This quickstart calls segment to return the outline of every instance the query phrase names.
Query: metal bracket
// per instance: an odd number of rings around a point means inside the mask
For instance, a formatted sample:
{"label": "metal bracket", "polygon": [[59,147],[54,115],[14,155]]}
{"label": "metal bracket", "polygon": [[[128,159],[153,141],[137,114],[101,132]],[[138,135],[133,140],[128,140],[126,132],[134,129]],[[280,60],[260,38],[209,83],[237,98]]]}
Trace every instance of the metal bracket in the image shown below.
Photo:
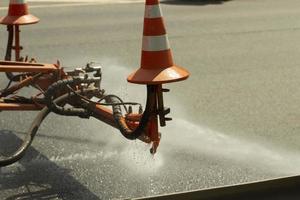
{"label": "metal bracket", "polygon": [[157,111],[159,116],[160,126],[162,127],[166,126],[166,121],[170,121],[173,119],[165,116],[171,112],[171,109],[167,107],[164,107],[163,94],[163,92],[168,92],[171,90],[163,88],[162,89],[162,85],[158,85],[157,88],[157,103],[158,109]]}

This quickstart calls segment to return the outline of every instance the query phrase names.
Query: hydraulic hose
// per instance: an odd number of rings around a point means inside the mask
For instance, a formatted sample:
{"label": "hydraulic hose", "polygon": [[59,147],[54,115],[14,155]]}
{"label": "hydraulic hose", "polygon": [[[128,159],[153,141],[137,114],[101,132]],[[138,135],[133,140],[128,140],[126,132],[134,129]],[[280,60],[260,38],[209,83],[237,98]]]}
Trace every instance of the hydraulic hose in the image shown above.
{"label": "hydraulic hose", "polygon": [[[6,166],[10,165],[16,162],[22,158],[25,154],[27,149],[28,149],[32,142],[38,130],[38,129],[43,121],[51,111],[50,110],[49,108],[45,106],[39,113],[34,120],[26,134],[26,136],[22,144],[16,152],[12,155],[2,160],[0,160],[0,168]],[[69,94],[67,93],[57,98],[53,101],[54,103],[59,104],[66,101],[70,98],[74,96],[76,94]],[[79,93],[81,92],[80,90]]]}
{"label": "hydraulic hose", "polygon": [[74,79],[67,79],[58,81],[52,84],[45,93],[45,102],[48,108],[53,112],[60,115],[71,116],[78,116],[84,118],[88,118],[90,115],[88,110],[83,108],[65,108],[59,105],[53,101],[57,95],[57,91],[64,91],[65,88],[66,90],[67,85],[78,85],[84,83],[88,84],[93,83],[94,83],[99,79],[97,78],[91,78],[87,79],[81,78],[76,78]]}
{"label": "hydraulic hose", "polygon": [[156,87],[151,85],[147,85],[147,98],[146,107],[138,126],[135,130],[131,130],[127,125],[124,116],[123,116],[121,107],[119,104],[121,103],[119,99],[113,96],[109,96],[106,100],[108,102],[114,104],[116,104],[112,106],[113,114],[113,116],[117,125],[117,126],[121,133],[124,137],[130,140],[134,140],[140,137],[144,132],[146,128],[150,118],[156,111]]}
{"label": "hydraulic hose", "polygon": [[[134,140],[140,137],[144,132],[151,116],[156,113],[156,86],[147,85],[147,98],[146,107],[142,117],[139,123],[139,125],[135,130],[131,130],[127,125],[125,120],[122,114],[120,103],[120,99],[112,96],[105,100],[111,103],[116,104],[112,106],[113,110],[113,116],[117,125],[117,126],[121,133],[124,137],[130,140]],[[45,106],[39,113],[34,120],[26,134],[26,136],[22,144],[14,154],[1,160],[0,161],[0,167],[7,166],[16,162],[22,158],[25,155],[26,151],[30,146],[40,126],[43,121],[52,110],[49,107]],[[56,105],[61,104],[59,103],[66,102],[70,98],[71,98],[77,95],[74,93],[67,93],[51,101]],[[77,93],[82,93],[87,92],[87,90],[81,90]],[[53,97],[52,95],[49,96]]]}
{"label": "hydraulic hose", "polygon": [[0,167],[4,167],[12,164],[16,162],[22,158],[25,154],[26,151],[31,144],[36,134],[39,127],[42,122],[50,112],[48,108],[46,107],[39,112],[39,113],[31,125],[30,129],[27,131],[26,136],[22,144],[16,152],[12,155],[2,160],[0,160]]}

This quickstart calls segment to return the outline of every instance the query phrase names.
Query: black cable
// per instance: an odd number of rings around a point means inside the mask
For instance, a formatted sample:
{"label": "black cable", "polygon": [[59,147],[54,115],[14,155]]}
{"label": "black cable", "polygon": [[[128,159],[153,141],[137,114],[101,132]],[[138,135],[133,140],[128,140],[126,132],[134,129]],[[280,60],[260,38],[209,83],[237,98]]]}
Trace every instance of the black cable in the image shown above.
{"label": "black cable", "polygon": [[[117,98],[119,102],[118,104],[122,105],[122,103],[124,103],[122,99],[119,97],[115,95],[109,94],[111,95],[106,95],[97,101],[98,104],[103,105],[105,104],[99,103],[102,101],[106,99],[113,98]],[[126,113],[128,113],[128,110],[126,106],[124,105],[126,104],[123,104],[124,110],[125,108]],[[112,103],[106,103],[107,105],[110,104],[114,104]]]}
{"label": "black cable", "polygon": [[[12,155],[2,160],[0,160],[0,167],[2,167],[7,166],[16,162],[22,158],[25,154],[27,150],[31,144],[36,134],[38,129],[43,121],[51,111],[48,107],[44,107],[38,114],[32,123],[29,129],[26,134],[26,136],[22,144],[16,152]],[[65,94],[55,99],[54,102],[57,104],[59,104],[66,101],[70,98],[72,98],[72,94],[71,97],[69,94]]]}
{"label": "black cable", "polygon": [[[68,89],[76,95],[81,98],[85,100],[90,103],[97,105],[108,106],[114,106],[121,105],[123,106],[126,113],[128,113],[128,109],[127,109],[126,105],[131,105],[135,106],[137,105],[141,106],[141,104],[140,103],[132,102],[125,102],[119,97],[115,95],[106,95],[98,100],[97,102],[91,100],[87,98],[86,97],[79,94],[69,85],[67,85]],[[108,97],[113,97],[118,99],[121,102],[117,103],[99,103],[102,101],[106,99],[104,98],[110,98]]]}
{"label": "black cable", "polygon": [[1,92],[1,93],[6,90],[10,87],[13,81],[14,80],[10,79],[8,84],[7,85]]}
{"label": "black cable", "polygon": [[[57,104],[53,101],[56,96],[57,91],[62,91],[67,88],[68,85],[75,85],[73,86],[79,85],[83,83],[93,83],[99,80],[97,79],[99,78],[91,78],[87,79],[81,78],[77,78],[73,79],[67,79],[58,81],[52,84],[44,94],[45,98],[45,102],[48,108],[53,112],[60,115],[71,116],[78,116],[84,118],[88,118],[90,115],[90,111],[84,108],[73,108],[75,107],[70,108],[66,108],[61,106]],[[75,94],[72,95],[76,95],[76,92]],[[69,95],[71,94],[70,92]]]}
{"label": "black cable", "polygon": [[[121,107],[117,105],[112,106],[113,110],[113,115],[118,128],[123,136],[128,139],[130,140],[134,140],[138,138],[144,133],[149,121],[151,116],[156,112],[156,87],[151,85],[147,85],[147,98],[146,107],[138,126],[135,130],[131,130],[124,121],[124,116],[123,118]],[[110,103],[114,103],[115,104],[119,103],[119,99],[114,97],[110,97],[106,100]]]}

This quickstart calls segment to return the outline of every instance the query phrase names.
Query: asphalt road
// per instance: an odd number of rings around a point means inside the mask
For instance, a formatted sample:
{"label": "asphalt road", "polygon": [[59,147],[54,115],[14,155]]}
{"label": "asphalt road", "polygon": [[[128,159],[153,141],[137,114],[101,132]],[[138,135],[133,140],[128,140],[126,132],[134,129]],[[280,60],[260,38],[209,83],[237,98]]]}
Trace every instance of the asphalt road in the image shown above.
{"label": "asphalt road", "polygon": [[[167,128],[162,129],[163,137],[158,153],[154,158],[149,155],[148,147],[138,142],[126,142],[117,131],[97,121],[63,117],[52,114],[46,120],[26,157],[21,162],[0,170],[0,199],[114,199],[152,195],[240,183],[300,173],[299,143],[300,97],[299,83],[300,79],[300,40],[298,40],[300,28],[300,2],[296,0],[284,0],[180,1],[170,0],[162,4],[171,45],[176,63],[187,68],[192,74],[188,81],[167,85],[172,90],[166,97],[167,105],[171,107],[174,120],[168,124]],[[114,4],[72,5],[48,6],[54,3],[34,3],[31,12],[42,19],[38,25],[27,26],[22,29],[22,43],[25,48],[24,53],[36,57],[38,61],[52,63],[59,59],[64,67],[69,69],[84,65],[91,60],[103,64],[103,86],[106,90],[119,95],[126,100],[144,102],[144,87],[128,84],[125,79],[129,73],[139,66],[144,5],[140,3],[132,4]],[[35,113],[21,113],[1,112],[0,117],[0,151],[12,150],[13,145],[17,144],[34,117]],[[4,26],[0,31],[0,51],[4,57],[6,38],[6,30]],[[0,76],[0,85],[7,83],[4,76]],[[6,13],[0,8],[1,16]]]}

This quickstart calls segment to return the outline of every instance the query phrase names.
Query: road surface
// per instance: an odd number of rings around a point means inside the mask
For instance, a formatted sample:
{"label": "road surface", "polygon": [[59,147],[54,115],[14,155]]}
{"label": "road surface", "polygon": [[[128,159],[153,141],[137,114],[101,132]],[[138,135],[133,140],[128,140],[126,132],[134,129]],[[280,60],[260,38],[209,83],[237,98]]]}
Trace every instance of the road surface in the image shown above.
{"label": "road surface", "polygon": [[[163,135],[162,142],[155,157],[149,155],[149,147],[137,142],[126,142],[117,131],[93,119],[87,120],[51,115],[47,118],[27,155],[22,161],[0,171],[0,199],[118,199],[153,195],[207,188],[299,174],[300,170],[299,144],[300,98],[299,84],[300,80],[300,40],[298,39],[300,30],[300,2],[296,0],[271,0],[187,1],[172,0],[162,3],[168,34],[176,63],[187,68],[192,74],[189,81],[167,85],[172,90],[166,97],[166,104],[171,107],[173,120],[162,131]],[[141,46],[142,27],[144,7],[143,3],[115,3],[105,4],[97,2],[90,5],[50,2],[33,2],[31,12],[42,19],[40,24],[22,27],[22,44],[25,48],[23,54],[35,57],[38,61],[52,63],[59,59],[64,67],[69,69],[85,65],[88,61],[96,61],[103,65],[103,87],[109,92],[118,94],[126,100],[144,102],[145,98],[144,87],[126,83],[126,76],[139,66]],[[1,112],[0,117],[0,152],[12,150],[32,121],[36,113],[17,113]],[[6,42],[6,30],[4,25],[0,31],[0,51],[3,58]],[[6,83],[5,76],[0,76],[1,86]],[[1,3],[0,12],[3,16],[6,12]]]}

